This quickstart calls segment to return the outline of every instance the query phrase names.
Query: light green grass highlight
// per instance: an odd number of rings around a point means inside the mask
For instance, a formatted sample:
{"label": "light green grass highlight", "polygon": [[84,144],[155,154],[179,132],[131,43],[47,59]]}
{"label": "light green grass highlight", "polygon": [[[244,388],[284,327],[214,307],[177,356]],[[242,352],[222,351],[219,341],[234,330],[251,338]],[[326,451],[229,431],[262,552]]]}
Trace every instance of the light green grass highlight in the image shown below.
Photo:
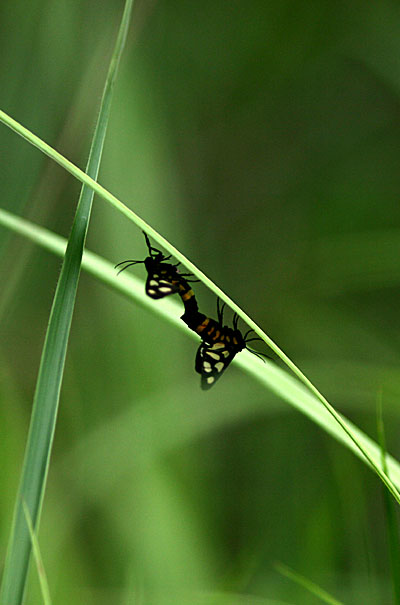
{"label": "light green grass highlight", "polygon": [[[393,591],[393,604],[400,605],[400,554],[399,531],[398,521],[393,502],[386,490],[383,490],[383,494],[385,514],[386,528],[388,538],[389,554],[391,569],[391,575]],[[382,467],[385,473],[389,475],[387,460],[386,441],[383,416],[382,391],[379,391],[377,401],[377,426],[378,442],[381,448],[381,455]]]}
{"label": "light green grass highlight", "polygon": [[[32,414],[20,483],[15,505],[11,534],[9,541],[0,594],[0,605],[19,605],[23,601],[32,546],[22,504],[25,503],[35,531],[38,529],[52,446],[67,348],[80,271],[82,257],[92,206],[93,190],[83,184],[75,216],[52,306],[42,354],[34,398]],[[105,83],[98,117],[87,164],[87,171],[95,180],[98,174],[110,112],[112,96],[116,76],[128,29],[133,0],[127,0]]]}
{"label": "light green grass highlight", "polygon": [[32,545],[33,555],[35,561],[43,599],[43,603],[46,605],[51,605],[51,600],[49,587],[45,570],[41,554],[38,540],[34,530],[28,508],[25,502],[23,504],[23,508],[30,536]]}
{"label": "light green grass highlight", "polygon": [[[193,595],[188,595],[188,597],[184,604],[185,605],[192,602],[198,605],[296,605],[291,602],[272,599],[265,597],[260,597],[253,594],[243,594],[235,592],[216,592],[214,593],[205,593]],[[183,605],[181,602],[179,605]]]}
{"label": "light green grass highlight", "polygon": [[[368,462],[362,452],[340,427],[316,397],[307,388],[291,375],[276,364],[267,360],[265,364],[244,349],[232,362],[273,392],[281,399],[287,402],[309,418],[337,440],[350,449],[364,462]],[[93,452],[98,452],[100,443],[107,441],[110,454],[119,450],[125,440],[119,436],[114,444],[112,436],[126,430],[126,441],[140,448],[143,443],[143,435],[152,434],[159,427],[156,442],[160,450],[182,444],[173,442],[174,435],[164,429],[173,415],[180,439],[192,440],[199,436],[200,427],[189,422],[185,414],[186,402],[182,411],[179,407],[178,398],[174,398],[173,406],[168,406],[168,396],[158,412],[152,409],[151,416],[148,421],[152,427],[151,431],[146,429],[146,410],[139,407],[138,411],[127,412],[129,417],[117,418],[118,430],[95,431],[93,441],[89,440],[84,452],[80,452],[79,456],[89,460]],[[182,312],[181,304],[169,297],[159,301],[154,301],[145,295],[144,282],[132,274],[126,272],[118,276],[113,264],[85,249],[82,261],[82,268],[111,288],[127,297],[131,300],[174,325],[192,339],[198,340],[198,336],[185,325],[179,318]],[[27,238],[51,252],[62,257],[66,248],[66,239],[0,208],[0,224]],[[377,466],[381,463],[381,447],[347,419],[344,420],[360,445]],[[386,454],[386,460],[388,471],[395,485],[400,489],[400,463],[392,457]],[[211,424],[215,422],[213,412],[204,407],[204,426],[208,427],[207,420],[211,419]],[[229,421],[230,407],[220,412]],[[138,435],[132,434],[132,427],[138,427]],[[107,485],[107,478],[103,477],[102,481]]]}
{"label": "light green grass highlight", "polygon": [[305,577],[299,574],[285,565],[281,563],[276,563],[275,566],[276,570],[284,576],[290,579],[300,586],[301,586],[313,594],[323,602],[329,605],[345,605],[340,601],[339,601],[333,597],[323,589]]}
{"label": "light green grass highlight", "polygon": [[354,435],[349,425],[314,385],[282,350],[278,346],[241,308],[188,259],[153,228],[113,195],[59,153],[4,112],[0,110],[0,120],[9,127],[63,167],[79,180],[90,187],[96,193],[151,236],[171,254],[182,263],[234,311],[238,314],[247,325],[254,330],[298,378],[319,400],[325,408],[364,456],[371,467],[381,479],[396,500],[400,505],[400,494],[390,479],[376,462],[362,446]]}

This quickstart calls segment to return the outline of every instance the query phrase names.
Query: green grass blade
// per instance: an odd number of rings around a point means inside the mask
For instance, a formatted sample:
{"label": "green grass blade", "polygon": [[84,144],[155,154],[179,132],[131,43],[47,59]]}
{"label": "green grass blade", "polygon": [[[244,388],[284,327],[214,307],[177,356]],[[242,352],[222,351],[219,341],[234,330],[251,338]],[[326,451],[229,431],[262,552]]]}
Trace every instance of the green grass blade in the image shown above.
{"label": "green grass blade", "polygon": [[365,457],[367,462],[381,479],[396,500],[400,505],[400,494],[388,476],[383,472],[381,468],[362,446],[352,432],[349,425],[315,386],[269,336],[226,294],[187,258],[154,229],[113,195],[86,174],[43,141],[4,112],[0,110],[0,120],[67,170],[82,182],[90,187],[102,198],[108,202],[152,237],[208,287],[223,301],[267,344],[295,375],[319,400],[324,407]]}
{"label": "green grass blade", "polygon": [[[19,490],[15,505],[12,529],[8,547],[0,595],[0,605],[17,605],[23,601],[31,550],[31,542],[23,510],[22,503],[26,503],[33,526],[37,530],[48,470],[68,341],[80,271],[82,255],[92,206],[93,192],[91,188],[83,186],[81,192],[73,225],[52,306],[41,359],[34,399],[32,415]],[[87,171],[93,178],[97,177],[110,110],[112,94],[118,67],[128,29],[133,0],[127,0],[103,93],[100,110],[88,160]]]}
{"label": "green grass blade", "polygon": [[[351,450],[365,463],[366,458],[355,444],[340,427],[315,396],[303,385],[286,371],[271,362],[263,363],[248,352],[244,351],[236,356],[233,363],[252,376],[264,386],[271,390],[281,399],[289,403],[341,443]],[[188,329],[179,317],[182,312],[182,306],[171,297],[155,302],[145,295],[144,282],[133,275],[126,272],[118,276],[113,264],[85,249],[81,266],[87,271],[107,285],[153,313],[161,317],[181,330],[192,339],[198,340],[197,335]],[[66,248],[66,239],[0,208],[0,224],[31,240],[51,252],[62,257]],[[347,419],[344,420],[357,440],[377,466],[381,464],[381,447]],[[393,457],[386,455],[386,462],[390,476],[396,486],[400,489],[400,465]],[[166,425],[167,418],[173,411],[164,406],[165,414],[160,417],[160,434],[157,441],[167,447],[169,435],[163,429]],[[122,422],[128,427],[140,425],[140,420]],[[100,442],[111,438],[109,434],[101,436]],[[178,412],[175,423],[179,426],[179,417],[185,415]],[[118,448],[118,442],[109,447],[111,451]],[[205,408],[205,415],[210,417],[210,411]],[[90,456],[90,447],[83,457]],[[132,441],[132,436],[127,435],[127,440]],[[97,450],[97,443],[92,448]],[[173,409],[177,408],[175,401]]]}
{"label": "green grass blade", "polygon": [[[133,274],[127,272],[120,274],[117,278],[117,272],[113,264],[99,256],[85,249],[82,261],[82,268],[107,285],[150,311],[160,315],[165,319],[179,328],[183,331],[188,332],[186,325],[178,317],[183,312],[178,303],[170,297],[157,301],[159,305],[154,305],[154,301],[144,294],[144,282]],[[0,224],[27,238],[47,250],[63,258],[66,250],[67,240],[63,237],[53,233],[47,229],[34,224],[5,210],[0,208]],[[193,338],[197,338],[194,332],[189,332]]]}
{"label": "green grass blade", "polygon": [[308,579],[294,571],[285,565],[276,562],[275,567],[279,573],[290,579],[300,586],[301,586],[317,597],[323,602],[329,605],[342,605],[344,604],[333,597],[328,593],[320,587]]}
{"label": "green grass blade", "polygon": [[[216,592],[212,593],[204,593],[192,595],[188,595],[187,603],[191,602],[197,605],[296,605],[291,602],[278,600],[265,597],[260,597],[253,594],[246,594],[234,592]],[[133,602],[131,599],[129,603]]]}
{"label": "green grass blade", "polygon": [[39,543],[34,530],[28,508],[24,501],[23,506],[24,513],[28,527],[32,545],[33,555],[35,561],[39,579],[42,594],[43,598],[43,603],[46,605],[51,605],[51,600],[49,588],[47,578],[40,551]]}
{"label": "green grass blade", "polygon": [[[400,605],[400,554],[399,531],[395,508],[394,508],[392,499],[389,496],[388,492],[384,488],[383,494],[386,517],[386,525],[388,538],[392,580],[394,604]],[[386,474],[389,474],[387,462],[386,441],[383,418],[382,401],[382,393],[380,393],[377,402],[377,427],[378,439],[381,449],[381,453],[382,467]]]}

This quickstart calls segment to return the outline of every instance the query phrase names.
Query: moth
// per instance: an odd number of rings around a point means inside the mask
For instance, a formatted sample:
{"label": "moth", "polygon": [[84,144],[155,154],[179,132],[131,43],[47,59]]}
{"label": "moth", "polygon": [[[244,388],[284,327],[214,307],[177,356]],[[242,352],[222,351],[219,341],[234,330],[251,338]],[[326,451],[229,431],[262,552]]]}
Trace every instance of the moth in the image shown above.
{"label": "moth", "polygon": [[212,387],[225,371],[236,355],[245,348],[261,359],[261,354],[248,347],[247,344],[261,338],[247,338],[253,330],[248,330],[243,336],[238,327],[238,316],[235,312],[233,319],[233,327],[223,326],[223,314],[225,303],[221,306],[217,298],[217,320],[207,317],[198,311],[193,311],[185,307],[185,312],[181,319],[194,331],[201,336],[202,341],[197,351],[195,361],[195,371],[201,375],[201,388],[206,391]]}
{"label": "moth", "polygon": [[146,294],[153,299],[158,300],[175,293],[179,294],[184,304],[190,300],[194,295],[193,291],[189,283],[196,280],[184,279],[193,276],[189,273],[181,273],[178,268],[179,262],[175,264],[168,262],[171,258],[171,255],[165,256],[163,252],[151,245],[149,238],[145,232],[143,232],[148,249],[149,255],[143,260],[126,260],[115,265],[115,268],[121,267],[117,275],[129,267],[138,264],[144,264],[147,271],[147,277],[145,287]]}

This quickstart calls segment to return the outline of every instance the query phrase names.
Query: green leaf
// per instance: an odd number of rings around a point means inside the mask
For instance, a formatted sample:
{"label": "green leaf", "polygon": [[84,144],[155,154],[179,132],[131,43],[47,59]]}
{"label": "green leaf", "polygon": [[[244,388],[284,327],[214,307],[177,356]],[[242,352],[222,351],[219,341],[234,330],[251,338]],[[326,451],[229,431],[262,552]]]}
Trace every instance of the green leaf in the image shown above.
{"label": "green leaf", "polygon": [[323,602],[329,605],[343,605],[343,603],[334,598],[323,589],[308,579],[294,571],[285,565],[276,562],[275,567],[278,572],[290,579],[300,586],[304,587],[304,588],[317,597]]}
{"label": "green leaf", "polygon": [[[387,490],[383,490],[384,505],[386,516],[386,526],[389,545],[389,552],[392,574],[393,598],[396,605],[400,605],[400,555],[399,532],[397,517],[393,502],[388,493]],[[382,400],[382,394],[380,391],[377,403],[377,427],[378,439],[381,449],[382,468],[389,475],[387,463],[386,441],[383,417]]]}
{"label": "green leaf", "polygon": [[[5,605],[19,605],[23,600],[32,545],[23,509],[22,503],[25,503],[34,528],[37,533],[48,470],[70,329],[78,284],[83,250],[92,206],[93,192],[91,188],[83,186],[81,192],[72,229],[52,306],[41,359],[34,399],[33,408],[20,485],[14,511],[12,530],[9,542],[0,595],[0,604]],[[108,72],[87,165],[87,173],[92,178],[97,178],[110,111],[113,89],[122,52],[126,40],[133,0],[127,0]]]}
{"label": "green leaf", "polygon": [[32,544],[33,554],[38,574],[44,605],[51,605],[51,600],[47,577],[44,567],[43,562],[41,555],[39,544],[37,537],[33,528],[32,521],[30,517],[28,508],[25,502],[23,504],[23,508]]}

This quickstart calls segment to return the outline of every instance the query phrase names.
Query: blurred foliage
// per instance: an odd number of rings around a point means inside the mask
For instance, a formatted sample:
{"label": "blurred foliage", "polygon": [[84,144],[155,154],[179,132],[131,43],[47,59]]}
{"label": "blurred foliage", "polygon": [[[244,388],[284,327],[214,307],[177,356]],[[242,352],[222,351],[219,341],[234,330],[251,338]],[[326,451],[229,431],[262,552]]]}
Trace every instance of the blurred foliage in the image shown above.
{"label": "blurred foliage", "polygon": [[[259,322],[340,411],[374,436],[376,394],[382,389],[388,449],[399,458],[400,335],[397,329],[400,276],[400,172],[397,165],[400,149],[400,6],[392,0],[369,5],[358,0],[340,1],[196,2],[137,0],[132,31],[117,86],[100,181],[181,249]],[[315,426],[232,367],[213,390],[201,393],[194,367],[195,348],[189,339],[82,274],[75,313],[53,456],[39,540],[55,604],[279,603],[313,604],[318,600],[275,572],[274,561],[280,560],[345,602],[366,605],[391,602],[390,574],[380,484],[374,475]],[[0,5],[0,86],[3,109],[79,165],[84,167],[102,86],[122,9],[122,2],[43,1],[15,2],[3,0]],[[0,238],[1,297],[0,430],[1,473],[0,556],[4,557],[43,339],[61,261],[1,229]],[[67,236],[81,185],[3,126],[0,139],[2,206]],[[142,235],[101,201],[96,200],[87,246],[114,262],[146,255]],[[214,298],[199,284],[196,290],[203,311],[215,314]],[[28,605],[40,603],[38,582],[33,569]]]}

